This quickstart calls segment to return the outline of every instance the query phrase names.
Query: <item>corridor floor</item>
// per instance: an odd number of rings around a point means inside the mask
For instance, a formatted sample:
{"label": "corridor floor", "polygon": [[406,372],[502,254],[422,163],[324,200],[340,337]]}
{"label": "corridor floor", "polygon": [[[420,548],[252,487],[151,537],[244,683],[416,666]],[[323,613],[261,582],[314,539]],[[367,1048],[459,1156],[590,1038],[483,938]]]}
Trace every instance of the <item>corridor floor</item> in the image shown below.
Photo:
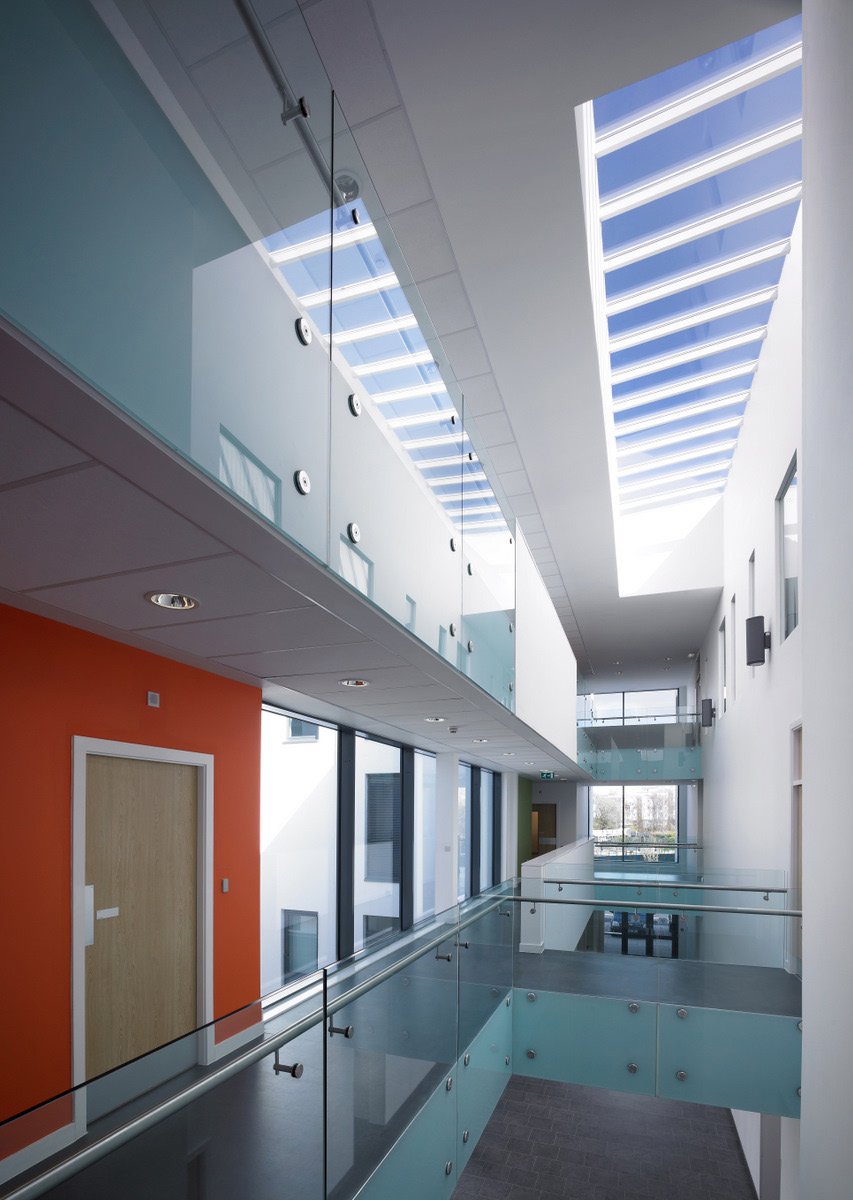
{"label": "corridor floor", "polygon": [[554,1200],[557,1196],[572,1200],[757,1200],[730,1113],[727,1109],[513,1076],[453,1193],[452,1200]]}

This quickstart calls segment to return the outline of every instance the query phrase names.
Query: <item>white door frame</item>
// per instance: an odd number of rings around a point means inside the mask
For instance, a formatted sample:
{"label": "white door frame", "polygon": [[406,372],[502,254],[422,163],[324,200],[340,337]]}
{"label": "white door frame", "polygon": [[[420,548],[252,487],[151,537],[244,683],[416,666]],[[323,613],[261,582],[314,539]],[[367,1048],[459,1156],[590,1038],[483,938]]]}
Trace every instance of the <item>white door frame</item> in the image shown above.
{"label": "white door frame", "polygon": [[[86,938],[85,873],[87,756],[92,755],[154,761],[198,767],[197,920],[197,1024],[208,1025],[213,1019],[213,857],[214,756],[191,751],[73,736],[72,830],[72,1077],[75,1087],[86,1080],[85,1035],[85,942]],[[75,1095],[75,1123],[81,1132],[85,1127],[85,1088]],[[205,1062],[206,1039],[200,1038],[200,1049]]]}

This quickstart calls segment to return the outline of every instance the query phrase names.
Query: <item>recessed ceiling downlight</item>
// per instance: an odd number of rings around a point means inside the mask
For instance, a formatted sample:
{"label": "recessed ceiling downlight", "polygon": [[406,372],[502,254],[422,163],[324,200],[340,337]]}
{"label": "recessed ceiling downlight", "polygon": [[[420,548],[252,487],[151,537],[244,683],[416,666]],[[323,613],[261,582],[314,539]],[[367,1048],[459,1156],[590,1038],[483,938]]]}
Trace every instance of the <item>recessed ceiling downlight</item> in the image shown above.
{"label": "recessed ceiling downlight", "polygon": [[171,593],[149,592],[144,597],[155,605],[172,610],[188,610],[198,606],[198,601],[194,598],[184,594]]}
{"label": "recessed ceiling downlight", "polygon": [[429,723],[445,723],[446,718],[439,716],[429,716],[424,718],[425,721]]}
{"label": "recessed ceiling downlight", "polygon": [[339,681],[340,686],[356,688],[363,688],[369,686],[369,682],[361,679],[343,679]]}
{"label": "recessed ceiling downlight", "polygon": [[474,738],[473,741],[474,744],[486,744],[489,740],[485,738]]}

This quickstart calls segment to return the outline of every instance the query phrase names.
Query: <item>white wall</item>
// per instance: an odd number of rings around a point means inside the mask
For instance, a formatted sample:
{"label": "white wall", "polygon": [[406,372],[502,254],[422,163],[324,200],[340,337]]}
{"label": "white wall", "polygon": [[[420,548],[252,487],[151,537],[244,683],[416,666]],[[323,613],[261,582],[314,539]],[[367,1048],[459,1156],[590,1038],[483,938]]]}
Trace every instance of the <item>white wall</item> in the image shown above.
{"label": "white wall", "polygon": [[[798,222],[783,273],[725,495],[724,508],[724,584],[720,600],[701,647],[701,696],[713,698],[717,715],[713,727],[702,731],[704,780],[702,813],[706,868],[744,868],[789,872],[791,864],[791,727],[801,719],[802,667],[802,629],[798,626],[785,641],[781,641],[778,597],[776,497],[794,452],[801,462],[801,315],[802,239]],[[748,612],[749,558],[755,552],[755,614],[763,614],[773,642],[764,666],[748,668],[745,663],[745,622]],[[729,686],[725,713],[721,696],[719,626],[725,618]],[[736,619],[732,628],[731,599],[736,598]]]}
{"label": "white wall", "polygon": [[577,753],[576,722],[577,670],[576,660],[547,590],[523,537],[519,531],[517,543],[516,613],[516,715],[574,760]]}
{"label": "white wall", "polygon": [[809,480],[803,490],[804,809],[803,836],[804,904],[804,1002],[801,1194],[811,1200],[835,1200],[849,1195],[853,1176],[853,1139],[850,1135],[850,1088],[853,1075],[850,998],[853,993],[853,955],[841,951],[831,931],[849,869],[853,830],[848,747],[850,742],[849,686],[853,673],[853,639],[850,628],[853,587],[853,541],[850,534],[850,463],[853,456],[853,334],[853,294],[850,277],[853,266],[853,223],[850,216],[853,168],[849,147],[853,116],[853,74],[849,64],[853,40],[853,7],[848,0],[806,0],[804,7],[804,150],[805,234],[804,323],[804,447]]}
{"label": "white wall", "polygon": [[[519,951],[533,953],[542,953],[545,949],[574,950],[589,920],[592,909],[579,905],[541,903],[536,905],[521,904],[520,939]],[[522,864],[522,895],[534,898],[549,896],[557,899],[556,886],[546,887],[547,881],[569,878],[592,879],[594,871],[594,844],[591,839],[585,838]],[[594,890],[590,888],[574,887],[560,899],[592,899]]]}

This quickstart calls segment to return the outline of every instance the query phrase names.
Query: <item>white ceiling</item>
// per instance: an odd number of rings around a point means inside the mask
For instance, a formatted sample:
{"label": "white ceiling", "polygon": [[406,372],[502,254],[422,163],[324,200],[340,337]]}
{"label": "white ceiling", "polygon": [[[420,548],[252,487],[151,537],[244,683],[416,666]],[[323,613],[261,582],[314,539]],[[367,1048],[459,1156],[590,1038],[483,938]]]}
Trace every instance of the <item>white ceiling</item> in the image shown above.
{"label": "white ceiling", "polygon": [[[595,687],[671,681],[691,674],[688,653],[698,647],[716,604],[719,588],[619,598],[574,106],[791,16],[800,9],[795,0],[645,0],[526,0],[432,0],[427,4],[389,0],[304,0],[304,12],[372,178],[465,394],[466,419],[473,413],[480,439],[521,522],[583,671],[595,675]],[[664,658],[674,659],[664,675]]]}

